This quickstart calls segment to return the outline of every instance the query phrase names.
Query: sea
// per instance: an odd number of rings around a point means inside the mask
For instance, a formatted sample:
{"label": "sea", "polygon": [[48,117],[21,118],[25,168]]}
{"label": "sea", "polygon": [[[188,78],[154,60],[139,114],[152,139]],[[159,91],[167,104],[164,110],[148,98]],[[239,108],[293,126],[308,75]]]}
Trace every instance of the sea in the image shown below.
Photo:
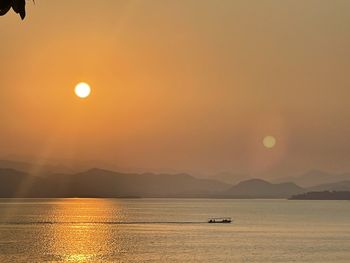
{"label": "sea", "polygon": [[[350,263],[350,201],[247,200],[219,199],[87,199],[72,198],[74,199],[0,199],[0,262],[216,262],[258,263],[262,262]],[[232,224],[210,224],[206,222],[212,217],[232,217]]]}

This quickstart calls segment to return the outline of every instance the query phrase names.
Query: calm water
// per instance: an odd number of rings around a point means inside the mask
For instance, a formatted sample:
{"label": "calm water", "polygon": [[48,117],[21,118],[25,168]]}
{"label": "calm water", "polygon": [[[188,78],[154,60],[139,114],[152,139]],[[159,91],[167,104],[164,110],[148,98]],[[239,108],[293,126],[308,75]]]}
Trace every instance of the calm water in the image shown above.
{"label": "calm water", "polygon": [[[0,199],[0,262],[215,262],[333,262],[350,262],[350,201],[298,201],[276,200],[223,200],[201,199],[29,199],[25,200],[15,199]],[[230,216],[234,218],[234,224],[215,225],[204,223],[210,216]]]}

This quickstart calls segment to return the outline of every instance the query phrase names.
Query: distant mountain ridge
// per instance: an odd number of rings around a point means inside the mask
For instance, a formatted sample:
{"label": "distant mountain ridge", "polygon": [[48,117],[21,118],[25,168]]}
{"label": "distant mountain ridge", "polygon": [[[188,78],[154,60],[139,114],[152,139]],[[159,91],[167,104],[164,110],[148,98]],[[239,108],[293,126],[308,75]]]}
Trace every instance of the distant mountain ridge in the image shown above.
{"label": "distant mountain ridge", "polygon": [[316,192],[309,192],[297,195],[293,195],[290,199],[291,200],[350,200],[350,191],[320,191]]}
{"label": "distant mountain ridge", "polygon": [[224,191],[228,189],[230,185],[218,181],[202,179],[198,179],[192,176],[185,174],[131,174],[121,173],[95,168],[82,173],[72,174],[48,174],[44,176],[32,176],[27,173],[22,172],[11,169],[0,169],[0,197],[124,197],[128,196],[151,197],[182,197],[187,196],[192,197],[210,195]]}
{"label": "distant mountain ridge", "polygon": [[[217,180],[196,178],[188,174],[162,174],[146,173],[142,174],[132,173],[122,173],[104,169],[94,168],[83,172],[75,173],[56,173],[48,172],[33,176],[29,173],[10,168],[0,169],[0,197],[125,197],[129,196],[146,197],[196,197],[219,198],[289,198],[290,196],[312,191],[350,191],[350,181],[343,181],[315,186],[309,187],[301,187],[292,182],[273,183],[260,179],[251,179],[242,181],[234,185],[228,184]],[[26,164],[11,163],[4,163],[19,166],[23,169],[27,168]]]}
{"label": "distant mountain ridge", "polygon": [[215,174],[207,178],[221,181],[225,183],[231,184],[233,185],[246,180],[252,179],[249,175],[242,173],[220,172],[222,173]]}
{"label": "distant mountain ridge", "polygon": [[293,182],[298,185],[302,187],[311,187],[319,185],[324,184],[336,183],[342,181],[350,181],[350,173],[340,173],[336,174],[336,173],[333,174],[317,170],[311,170],[301,175],[292,177],[285,177],[279,178],[274,180],[274,182],[287,182],[285,181]]}
{"label": "distant mountain ridge", "polygon": [[293,183],[283,183],[273,184],[261,179],[251,179],[249,180],[243,181],[232,187],[227,191],[225,193],[227,196],[241,198],[286,198],[292,195],[299,194],[305,192],[305,189],[302,188]]}
{"label": "distant mountain ridge", "polygon": [[[294,183],[299,186],[304,188],[308,188],[316,186],[341,182],[346,181],[350,181],[350,173],[331,173],[318,170],[311,170],[300,175],[284,177],[273,178],[267,180],[273,183],[279,183],[290,182]],[[234,185],[242,181],[249,180],[253,178],[247,174],[239,173],[224,172],[208,177],[211,179],[217,180]],[[258,175],[256,178],[260,178]]]}
{"label": "distant mountain ridge", "polygon": [[316,186],[308,188],[309,191],[350,191],[350,181],[343,181],[339,182],[326,184],[323,184]]}
{"label": "distant mountain ridge", "polygon": [[0,160],[0,169],[13,169],[19,171],[24,172],[35,175],[41,174],[54,173],[70,173],[73,171],[72,170],[62,165],[42,164],[38,163],[38,164],[26,162],[9,160]]}

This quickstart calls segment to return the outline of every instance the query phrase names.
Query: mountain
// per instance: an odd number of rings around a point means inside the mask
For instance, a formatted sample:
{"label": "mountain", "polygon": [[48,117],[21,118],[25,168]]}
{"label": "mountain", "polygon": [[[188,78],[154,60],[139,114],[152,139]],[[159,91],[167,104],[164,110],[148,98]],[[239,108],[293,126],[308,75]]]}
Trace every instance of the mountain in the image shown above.
{"label": "mountain", "polygon": [[209,178],[211,179],[218,180],[225,183],[233,185],[245,180],[251,179],[247,174],[233,173],[227,172],[223,172],[210,176]]}
{"label": "mountain", "polygon": [[350,191],[323,191],[319,192],[309,192],[297,195],[293,195],[290,199],[291,200],[350,200]]}
{"label": "mountain", "polygon": [[350,191],[350,181],[342,181],[340,182],[333,183],[327,184],[323,184],[316,186],[308,188],[309,191]]}
{"label": "mountain", "polygon": [[13,195],[20,187],[21,182],[26,181],[28,177],[25,173],[11,169],[1,169],[0,172],[0,197],[9,197]]}
{"label": "mountain", "polygon": [[282,183],[274,184],[261,179],[252,179],[243,181],[232,187],[224,193],[224,195],[237,198],[286,198],[291,196],[297,194],[305,192],[305,189],[302,188],[293,183]]}
{"label": "mountain", "polygon": [[0,160],[0,169],[14,169],[19,171],[26,172],[32,169],[33,165],[29,163],[23,162],[14,161],[8,160]]}
{"label": "mountain", "polygon": [[70,185],[75,193],[83,196],[91,194],[95,196],[115,196],[126,195],[147,197],[170,196],[197,195],[215,193],[228,189],[231,186],[217,181],[211,180],[198,179],[186,174],[131,174],[121,173],[95,168],[82,173],[75,174],[71,176],[56,176],[52,175],[47,178],[50,182],[58,186]]}
{"label": "mountain", "polygon": [[0,197],[128,197],[132,196],[143,197],[197,197],[232,198],[285,198],[310,191],[350,191],[350,181],[344,181],[305,188],[300,187],[293,183],[271,183],[267,181],[259,179],[252,179],[243,181],[233,186],[219,181],[208,179],[199,179],[187,174],[162,174],[146,173],[142,174],[130,173],[123,173],[107,170],[95,168],[83,172],[71,174],[57,174],[50,173],[34,176],[28,173],[13,169],[7,168],[5,169],[0,169]]}
{"label": "mountain", "polygon": [[280,178],[279,178],[273,181],[276,182],[294,182],[294,183],[303,187],[311,187],[323,184],[327,184],[334,183],[342,181],[350,181],[350,173],[333,174],[321,171],[315,170],[313,170],[299,176],[294,177]]}
{"label": "mountain", "polygon": [[0,169],[0,197],[14,197],[29,196],[44,197],[45,193],[44,189],[48,189],[45,180],[39,177],[35,176],[31,176],[26,173],[12,169]]}
{"label": "mountain", "polygon": [[62,165],[43,164],[37,163],[33,163],[17,161],[9,160],[0,160],[0,169],[14,169],[18,171],[29,173],[34,175],[50,173],[68,173],[72,172],[72,170]]}
{"label": "mountain", "polygon": [[128,196],[151,197],[193,197],[210,195],[224,191],[228,189],[230,185],[218,181],[212,180],[198,179],[186,174],[128,174],[99,169],[91,169],[85,172],[74,174],[48,174],[44,176],[32,176],[27,173],[22,172],[11,169],[0,169],[0,196],[3,197],[98,197],[124,197]]}

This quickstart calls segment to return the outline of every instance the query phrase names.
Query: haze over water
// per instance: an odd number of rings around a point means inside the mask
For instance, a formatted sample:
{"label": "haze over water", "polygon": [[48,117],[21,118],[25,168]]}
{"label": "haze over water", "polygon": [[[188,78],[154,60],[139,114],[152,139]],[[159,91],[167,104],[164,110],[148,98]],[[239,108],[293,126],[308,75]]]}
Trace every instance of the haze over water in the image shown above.
{"label": "haze over water", "polygon": [[[299,201],[277,200],[220,200],[198,199],[22,199],[1,199],[0,204],[0,262],[157,262],[277,262],[347,263],[350,257],[350,203],[346,201]],[[207,218],[213,216],[233,216],[234,224],[223,224],[215,225],[206,223]]]}

